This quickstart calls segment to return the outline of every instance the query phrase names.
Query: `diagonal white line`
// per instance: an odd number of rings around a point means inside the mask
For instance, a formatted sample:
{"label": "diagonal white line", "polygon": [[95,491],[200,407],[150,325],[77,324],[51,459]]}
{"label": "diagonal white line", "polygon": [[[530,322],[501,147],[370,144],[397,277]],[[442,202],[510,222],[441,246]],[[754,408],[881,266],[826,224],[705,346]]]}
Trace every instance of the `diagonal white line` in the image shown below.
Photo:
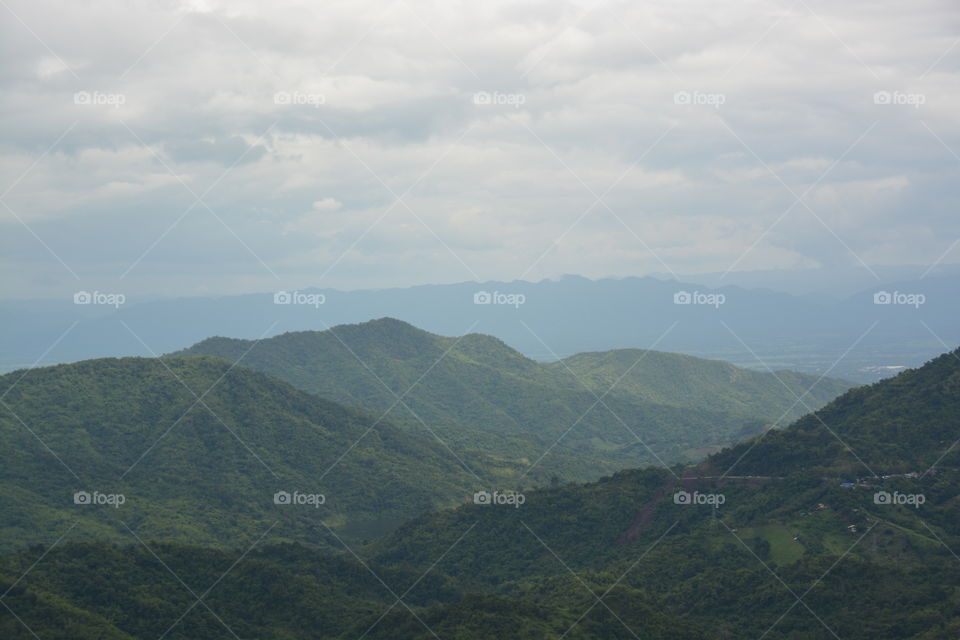
{"label": "diagonal white line", "polygon": [[794,7],[796,3],[795,2],[790,5],[789,9],[785,10],[776,20],[767,27],[761,35],[747,50],[740,58],[714,81],[718,83],[724,80],[729,74],[734,69],[739,66],[768,35],[787,16]]}
{"label": "diagonal white line", "polygon": [[46,548],[42,554],[27,568],[20,577],[16,579],[4,593],[0,596],[0,600],[7,596],[20,581],[41,561],[54,549],[79,522],[79,520],[73,522],[68,528],[53,544]]}
{"label": "diagonal white line", "polygon": [[237,441],[267,469],[274,477],[279,479],[279,476],[262,460],[260,456],[255,453],[239,435],[222,420],[219,415],[212,410],[207,403],[200,398],[185,382],[185,381],[172,370],[166,362],[164,358],[160,357],[152,348],[122,320],[118,320],[141,344],[146,349],[151,353],[152,357],[158,360],[163,366],[197,401],[201,405],[225,428],[234,436]]}
{"label": "diagonal white line", "polygon": [[620,25],[648,51],[657,61],[663,67],[677,80],[681,80],[680,76],[659,56],[646,43],[639,35],[636,31],[629,26],[626,21],[622,19],[622,16],[612,13],[612,9],[609,7],[605,7],[613,16]]}
{"label": "diagonal white line", "polygon": [[[924,278],[935,268],[939,265],[946,256],[950,254],[960,241],[960,236],[923,272],[919,279]],[[934,138],[956,159],[960,162],[960,156],[935,132],[927,124],[924,120],[920,120],[921,123]]]}
{"label": "diagonal white line", "polygon": [[46,148],[41,155],[36,158],[33,163],[16,178],[4,191],[0,196],[0,200],[6,197],[13,188],[42,161],[73,128],[78,124],[79,120],[75,121],[60,134],[55,141]]}
{"label": "diagonal white line", "polygon": [[[874,477],[879,477],[834,430],[829,427],[820,416],[818,411],[812,409],[803,401],[803,397],[808,395],[812,391],[813,387],[806,390],[803,394],[798,396],[791,386],[786,384],[780,376],[762,359],[756,353],[753,349],[746,344],[738,334],[733,331],[726,322],[720,320],[721,323],[760,364],[797,400],[791,407],[796,406],[797,403],[801,404],[806,411],[820,422],[823,427],[840,442],[847,451],[856,458],[859,463]],[[815,383],[814,386],[822,380],[820,377]]]}
{"label": "diagonal white line", "polygon": [[79,322],[79,320],[76,320],[29,366],[18,379],[0,395],[0,400],[6,397],[9,392],[13,390],[26,375],[35,368],[52,349],[63,340],[64,337],[72,331]]}
{"label": "diagonal white line", "polygon": [[368,28],[350,45],[343,51],[340,55],[320,76],[325,77],[337,66],[358,46],[366,39],[373,30],[381,24],[383,18],[397,2],[391,2],[378,16],[375,20],[370,21]]}
{"label": "diagonal white line", "polygon": [[[439,640],[439,636],[428,626],[412,608],[403,601],[401,596],[397,596],[396,592],[390,587],[386,583],[354,550],[323,521],[321,519],[320,524],[354,557],[397,601],[389,608],[392,608],[398,603],[402,604],[424,627],[432,635]],[[422,574],[414,584],[414,586],[454,547],[475,527],[479,521],[472,524],[440,557],[437,561]],[[361,637],[364,637],[379,622],[379,618]],[[408,589],[404,596],[410,591]]]}
{"label": "diagonal white line", "polygon": [[[318,282],[324,279],[330,271],[340,263],[346,255],[374,229],[399,202],[399,198],[395,198],[394,200],[361,235],[356,238],[346,250],[339,255],[337,259],[326,268],[319,276]],[[466,135],[475,126],[471,124],[467,127],[453,143],[447,147],[441,155],[399,196],[404,197],[434,169],[441,160],[446,157],[449,153]],[[334,138],[340,142],[340,138],[324,123],[323,123]]]}
{"label": "diagonal white line", "polygon": [[880,80],[880,76],[856,54],[850,46],[838,35],[829,26],[818,14],[814,12],[804,0],[798,0],[807,10],[844,48],[872,75],[878,80]]}
{"label": "diagonal white line", "polygon": [[203,600],[253,549],[259,543],[266,537],[279,521],[274,521],[267,530],[242,553],[231,565],[208,589],[198,596],[180,579],[178,575],[169,568],[136,534],[124,523],[130,533],[176,578],[196,599],[188,608],[158,639],[161,640],[169,634],[171,630],[199,604],[203,605],[231,634],[237,637],[233,631]]}
{"label": "diagonal white line", "polygon": [[445,41],[439,37],[436,33],[430,26],[411,5],[403,0],[399,0],[400,4],[405,5],[410,11],[426,29],[436,41],[470,73],[474,76],[475,79],[480,80],[480,76],[455,52],[451,49]]}
{"label": "diagonal white line", "polygon": [[44,47],[62,64],[64,68],[68,70],[78,81],[80,78],[72,68],[68,66],[58,54],[41,38],[31,29],[29,25],[20,18],[20,16],[13,11],[6,2],[0,0],[0,5],[3,5],[12,16]]}
{"label": "diagonal white line", "polygon": [[282,280],[247,243],[205,202],[201,201],[201,205],[209,211],[220,224],[235,237],[246,250],[278,281]]}
{"label": "diagonal white line", "polygon": [[[222,618],[218,615],[181,579],[179,575],[150,548],[125,522],[121,521],[125,527],[136,539],[170,574],[174,576],[177,580],[197,601],[188,609],[188,613],[197,602],[201,603],[207,611],[217,619],[233,636],[239,640],[239,636],[226,623]],[[181,620],[183,616],[174,623],[174,627]]]}
{"label": "diagonal white line", "polygon": [[276,76],[278,75],[270,66],[266,64],[253,48],[243,39],[225,22],[220,18],[216,11],[210,13],[218,23],[225,29],[245,48],[249,51],[258,62],[262,66]]}
{"label": "diagonal white line", "polygon": [[960,38],[951,44],[924,72],[917,78],[922,81],[939,63],[945,57],[960,43]]}
{"label": "diagonal white line", "polygon": [[941,263],[946,256],[950,254],[957,246],[960,241],[960,236],[931,264],[921,275],[919,279],[923,279]]}
{"label": "diagonal white line", "polygon": [[[620,382],[626,376],[669,334],[678,323],[676,320],[670,327],[659,336],[649,349],[645,350],[641,356],[615,380],[613,384],[564,432],[547,448],[541,456],[528,467],[520,477],[520,479],[524,478],[552,449],[558,445],[560,441],[584,419]],[[676,474],[667,466],[668,471],[676,477]]]}
{"label": "diagonal white line", "polygon": [[559,363],[615,418],[644,448],[665,468],[673,472],[670,468],[646,443],[639,435],[622,420],[620,416],[609,407],[605,401],[594,392],[592,388],[587,385],[567,364],[565,360],[560,358],[542,339],[536,332],[534,332],[524,321],[518,320],[540,343],[550,354]]}
{"label": "diagonal white line", "polygon": [[179,25],[182,20],[186,17],[187,13],[185,12],[158,38],[119,76],[118,80],[123,80],[130,72],[134,68],[163,40]]}
{"label": "diagonal white line", "polygon": [[[780,182],[795,199],[786,210],[769,226],[763,232],[725,271],[720,277],[720,281],[729,274],[762,240],[797,204],[802,204],[812,213],[811,209],[803,202],[803,198],[825,178],[859,143],[864,137],[872,131],[879,121],[875,121],[852,143],[844,151],[823,173],[798,196],[766,162],[762,160],[759,156],[729,125],[724,119],[718,116],[719,120],[750,154]],[[867,265],[854,252],[847,247],[862,264]],[[879,279],[877,274],[868,266],[868,270]]]}
{"label": "diagonal white line", "polygon": [[20,622],[23,627],[37,640],[41,640],[37,635],[7,604],[0,598],[0,603],[13,615],[16,620]]}
{"label": "diagonal white line", "polygon": [[321,481],[331,470],[337,466],[350,451],[358,445],[360,441],[376,427],[402,400],[408,394],[421,382],[423,378],[431,372],[435,366],[441,362],[456,346],[476,325],[478,321],[475,321],[470,327],[465,334],[458,337],[452,343],[430,367],[402,394],[398,397],[390,407],[378,417],[376,421],[361,434],[334,462],[324,473],[319,476],[318,481]]}
{"label": "diagonal white line", "polygon": [[[726,477],[747,454],[785,417],[787,416],[800,401],[795,401],[771,427],[763,432],[760,436],[753,439],[749,447],[738,458],[720,477],[721,480]],[[849,353],[854,348],[875,328],[879,321],[874,321],[874,323],[849,346],[841,355],[810,387],[803,395],[806,395],[811,390],[837,366]]]}
{"label": "diagonal white line", "polygon": [[623,572],[604,592],[596,601],[592,603],[588,609],[576,620],[572,623],[570,627],[560,636],[559,640],[563,640],[596,606],[599,603],[625,578],[627,574],[635,568],[646,555],[655,548],[666,535],[680,522],[677,520],[655,541],[640,555],[638,559]]}
{"label": "diagonal white line", "polygon": [[521,523],[560,564],[593,596],[595,600],[594,604],[601,604],[614,616],[629,633],[639,640],[639,636],[609,607],[577,573],[571,569],[525,522],[521,520]]}
{"label": "diagonal white line", "polygon": [[558,242],[564,238],[598,204],[602,204],[606,208],[640,243],[673,277],[679,280],[677,275],[646,242],[629,227],[620,218],[603,199],[634,167],[677,126],[673,125],[665,131],[637,159],[599,196],[553,149],[532,129],[526,123],[522,124],[538,142],[557,159],[560,163],[594,198],[594,202],[565,230],[542,255],[520,275],[521,279],[542,260]]}
{"label": "diagonal white line", "polygon": [[813,611],[801,597],[796,594],[790,586],[765,563],[756,554],[722,519],[718,520],[748,551],[769,573],[793,595],[797,602],[800,602],[824,627],[828,631],[838,640],[840,640],[839,636]]}
{"label": "diagonal white line", "polygon": [[[120,275],[121,280],[146,257],[160,241],[170,233],[197,204],[201,204],[211,212],[252,254],[266,267],[265,263],[222,221],[203,199],[216,186],[239,164],[245,156],[267,136],[277,123],[277,121],[273,122],[255,141],[244,150],[224,172],[199,195],[177,174],[163,161],[161,157],[140,138],[122,119],[121,123],[141,145],[148,149],[167,171],[183,185],[195,198],[194,202]],[[277,277],[275,273],[267,267],[271,274]]]}
{"label": "diagonal white line", "polygon": [[924,120],[920,120],[921,123],[934,138],[956,159],[960,162],[960,156],[937,134],[927,124]]}
{"label": "diagonal white line", "polygon": [[[481,279],[466,263],[422,218],[403,200],[402,196],[398,196],[395,192],[352,148],[348,143],[335,132],[322,120],[320,120],[321,124],[344,146],[357,161],[361,163],[374,178],[394,197],[396,201],[404,206],[447,250],[471,275],[477,282]],[[384,217],[384,212],[375,223]]]}
{"label": "diagonal white line", "polygon": [[[389,614],[397,604],[404,604],[403,599],[411,591],[425,578],[427,574],[435,568],[443,559],[480,521],[476,521],[451,545],[404,591],[404,593],[399,596],[392,592],[396,599],[373,623],[360,637],[358,640],[362,640],[381,620]],[[386,586],[380,578],[374,574],[380,582]],[[373,572],[371,568],[367,566],[368,571]],[[351,550],[350,553],[357,557]],[[338,537],[342,544],[346,545]]]}
{"label": "diagonal white line", "polygon": [[543,53],[520,75],[520,79],[525,79],[547,56],[552,44],[556,42],[559,37],[582,22],[582,20],[607,0],[599,0],[581,12],[577,18],[565,25],[551,37],[542,46]]}
{"label": "diagonal white line", "polygon": [[74,472],[72,468],[68,465],[47,445],[45,441],[38,436],[35,431],[28,426],[13,410],[7,403],[0,399],[0,404],[10,412],[16,419],[34,438],[38,440],[49,453],[54,456],[57,460],[73,477],[82,482],[79,476]]}
{"label": "diagonal white line", "polygon": [[951,555],[959,561],[960,559],[954,551],[927,525],[925,521],[921,520],[921,524],[927,529],[940,544],[944,546]]}
{"label": "diagonal white line", "polygon": [[47,244],[5,201],[0,200],[0,204],[7,208],[10,212],[47,251],[51,255],[77,280],[81,279],[72,268],[51,248]]}
{"label": "diagonal white line", "polygon": [[[937,459],[921,476],[921,478],[926,475],[937,466],[940,462],[944,458],[960,444],[960,439],[958,439],[940,455]],[[918,320],[935,339],[939,341],[944,348],[948,350],[954,357],[960,360],[960,357],[941,339],[939,335],[934,332],[924,320]]]}
{"label": "diagonal white line", "polygon": [[436,434],[434,430],[427,425],[425,421],[382,380],[352,348],[336,334],[332,328],[320,321],[327,331],[337,339],[340,343],[371,375],[405,408],[413,415],[428,432],[432,434],[437,441],[446,448],[463,467],[467,471],[482,483],[482,480],[461,458],[447,443]]}
{"label": "diagonal white line", "polygon": [[[834,562],[823,574],[812,583],[802,595],[798,597],[782,615],[761,635],[759,640],[761,640],[775,628],[784,617],[789,614],[798,603],[803,603],[805,607],[807,604],[801,600],[827,576],[844,557],[849,554],[852,549],[860,543],[860,542],[879,522],[879,520],[872,525],[842,554]],[[730,532],[736,536],[734,532]]]}
{"label": "diagonal white line", "polygon": [[125,478],[128,473],[155,447],[197,404],[201,403],[203,398],[213,390],[246,356],[273,328],[278,323],[275,321],[250,346],[237,360],[233,362],[221,376],[188,407],[186,411],[136,460],[120,477]]}

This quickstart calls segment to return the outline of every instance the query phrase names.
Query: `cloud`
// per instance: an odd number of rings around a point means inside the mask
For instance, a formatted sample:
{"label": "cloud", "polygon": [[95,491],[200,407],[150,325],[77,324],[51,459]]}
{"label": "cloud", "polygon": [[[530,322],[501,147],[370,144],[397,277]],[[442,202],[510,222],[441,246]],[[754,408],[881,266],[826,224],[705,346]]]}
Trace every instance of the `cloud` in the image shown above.
{"label": "cloud", "polygon": [[0,150],[0,230],[8,240],[4,269],[37,273],[32,284],[4,283],[3,295],[61,295],[77,288],[71,270],[91,287],[120,279],[143,294],[180,295],[212,290],[235,292],[311,286],[376,287],[438,281],[538,278],[574,272],[590,276],[684,273],[834,264],[930,262],[960,236],[955,185],[960,177],[959,56],[954,45],[960,14],[953,3],[927,0],[909,6],[891,1],[793,5],[732,2],[491,2],[487,3],[349,2],[160,1],[116,6],[9,1],[16,17],[0,24],[0,116],[11,123]]}

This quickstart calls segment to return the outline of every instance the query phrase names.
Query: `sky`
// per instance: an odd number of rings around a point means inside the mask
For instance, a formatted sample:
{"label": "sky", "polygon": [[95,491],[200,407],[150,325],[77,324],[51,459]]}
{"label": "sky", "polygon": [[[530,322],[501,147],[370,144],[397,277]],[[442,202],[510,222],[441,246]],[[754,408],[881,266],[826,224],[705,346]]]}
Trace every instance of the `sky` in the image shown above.
{"label": "sky", "polygon": [[537,280],[568,274],[598,277],[778,269],[875,269],[880,265],[960,263],[957,183],[960,175],[960,6],[953,0],[748,1],[438,2],[411,0],[301,2],[233,0],[95,2],[0,0],[0,252],[0,298],[64,297],[78,290],[123,291],[130,297],[214,295],[311,287],[376,288],[478,280]]}

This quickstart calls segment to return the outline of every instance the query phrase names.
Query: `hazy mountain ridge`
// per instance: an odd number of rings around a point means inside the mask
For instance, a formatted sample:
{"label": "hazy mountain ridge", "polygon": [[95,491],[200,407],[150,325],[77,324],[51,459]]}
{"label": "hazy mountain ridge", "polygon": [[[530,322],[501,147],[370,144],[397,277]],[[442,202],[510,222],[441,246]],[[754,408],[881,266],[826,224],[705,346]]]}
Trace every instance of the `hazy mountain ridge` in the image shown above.
{"label": "hazy mountain ridge", "polygon": [[222,357],[281,378],[303,390],[340,402],[388,412],[393,420],[419,430],[423,421],[440,436],[460,447],[508,457],[536,460],[548,447],[550,456],[538,464],[537,477],[555,473],[566,479],[588,480],[624,467],[698,459],[703,451],[735,442],[779,419],[781,425],[802,414],[806,406],[795,398],[800,395],[808,406],[819,406],[851,386],[841,381],[791,373],[774,375],[738,369],[730,364],[653,351],[626,350],[604,354],[581,354],[557,363],[542,364],[528,358],[494,337],[473,334],[452,338],[435,335],[394,319],[386,318],[357,325],[338,326],[323,332],[292,332],[257,342],[213,337],[173,355],[207,354]]}
{"label": "hazy mountain ridge", "polygon": [[[131,294],[120,308],[51,301],[12,301],[0,305],[0,317],[7,328],[0,351],[0,363],[6,370],[29,365],[44,354],[43,364],[109,356],[147,355],[172,351],[217,334],[250,339],[292,331],[318,330],[390,315],[440,335],[458,335],[471,330],[496,336],[530,357],[545,361],[587,351],[650,347],[731,361],[742,366],[764,370],[754,352],[772,367],[870,382],[885,374],[869,367],[918,365],[944,350],[937,336],[948,343],[960,341],[954,319],[960,312],[957,274],[952,272],[906,281],[897,273],[845,298],[796,296],[769,289],[744,288],[722,281],[711,287],[693,280],[665,280],[649,277],[592,280],[573,276],[537,282],[472,282],[373,290],[308,289],[325,298],[323,305],[274,304],[274,293],[138,301]],[[873,295],[882,290],[925,294],[924,305],[874,305]],[[474,304],[474,295],[480,291],[525,295],[523,305]],[[674,295],[680,292],[723,294],[723,304],[674,304]],[[918,319],[928,324],[935,336],[922,327]]]}

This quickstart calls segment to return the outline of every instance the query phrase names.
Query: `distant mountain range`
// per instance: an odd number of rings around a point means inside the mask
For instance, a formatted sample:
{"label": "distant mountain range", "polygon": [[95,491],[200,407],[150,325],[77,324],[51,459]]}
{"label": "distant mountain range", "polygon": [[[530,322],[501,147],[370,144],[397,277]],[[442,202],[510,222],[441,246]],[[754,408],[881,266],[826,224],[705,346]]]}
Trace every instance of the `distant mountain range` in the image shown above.
{"label": "distant mountain range", "polygon": [[[725,360],[762,371],[766,366],[869,382],[921,363],[959,341],[960,276],[949,270],[912,280],[885,279],[843,299],[824,295],[792,295],[767,288],[745,288],[728,284],[744,277],[712,278],[717,289],[696,282],[668,281],[651,277],[595,280],[571,276],[552,281],[467,283],[346,292],[331,290],[280,291],[236,296],[139,301],[130,293],[122,304],[103,291],[79,291],[78,301],[8,301],[0,304],[0,320],[5,328],[0,349],[0,368],[7,369],[108,356],[145,356],[177,350],[213,335],[252,339],[291,331],[316,330],[390,316],[445,336],[476,332],[493,335],[533,359],[548,361],[582,352],[626,348],[657,349]],[[757,285],[776,281],[776,274],[754,278]]]}
{"label": "distant mountain range", "polygon": [[549,364],[533,361],[494,337],[474,334],[453,338],[437,336],[395,319],[386,318],[361,324],[339,326],[326,331],[289,333],[258,341],[211,337],[173,356],[214,355],[286,380],[300,389],[340,403],[387,412],[390,419],[428,436],[436,435],[460,449],[476,451],[533,467],[525,482],[557,476],[562,480],[588,480],[623,468],[698,460],[709,452],[738,441],[774,424],[784,426],[810,409],[818,408],[850,387],[847,382],[791,372],[763,373],[739,369],[727,363],[656,351],[625,350],[581,354]]}

